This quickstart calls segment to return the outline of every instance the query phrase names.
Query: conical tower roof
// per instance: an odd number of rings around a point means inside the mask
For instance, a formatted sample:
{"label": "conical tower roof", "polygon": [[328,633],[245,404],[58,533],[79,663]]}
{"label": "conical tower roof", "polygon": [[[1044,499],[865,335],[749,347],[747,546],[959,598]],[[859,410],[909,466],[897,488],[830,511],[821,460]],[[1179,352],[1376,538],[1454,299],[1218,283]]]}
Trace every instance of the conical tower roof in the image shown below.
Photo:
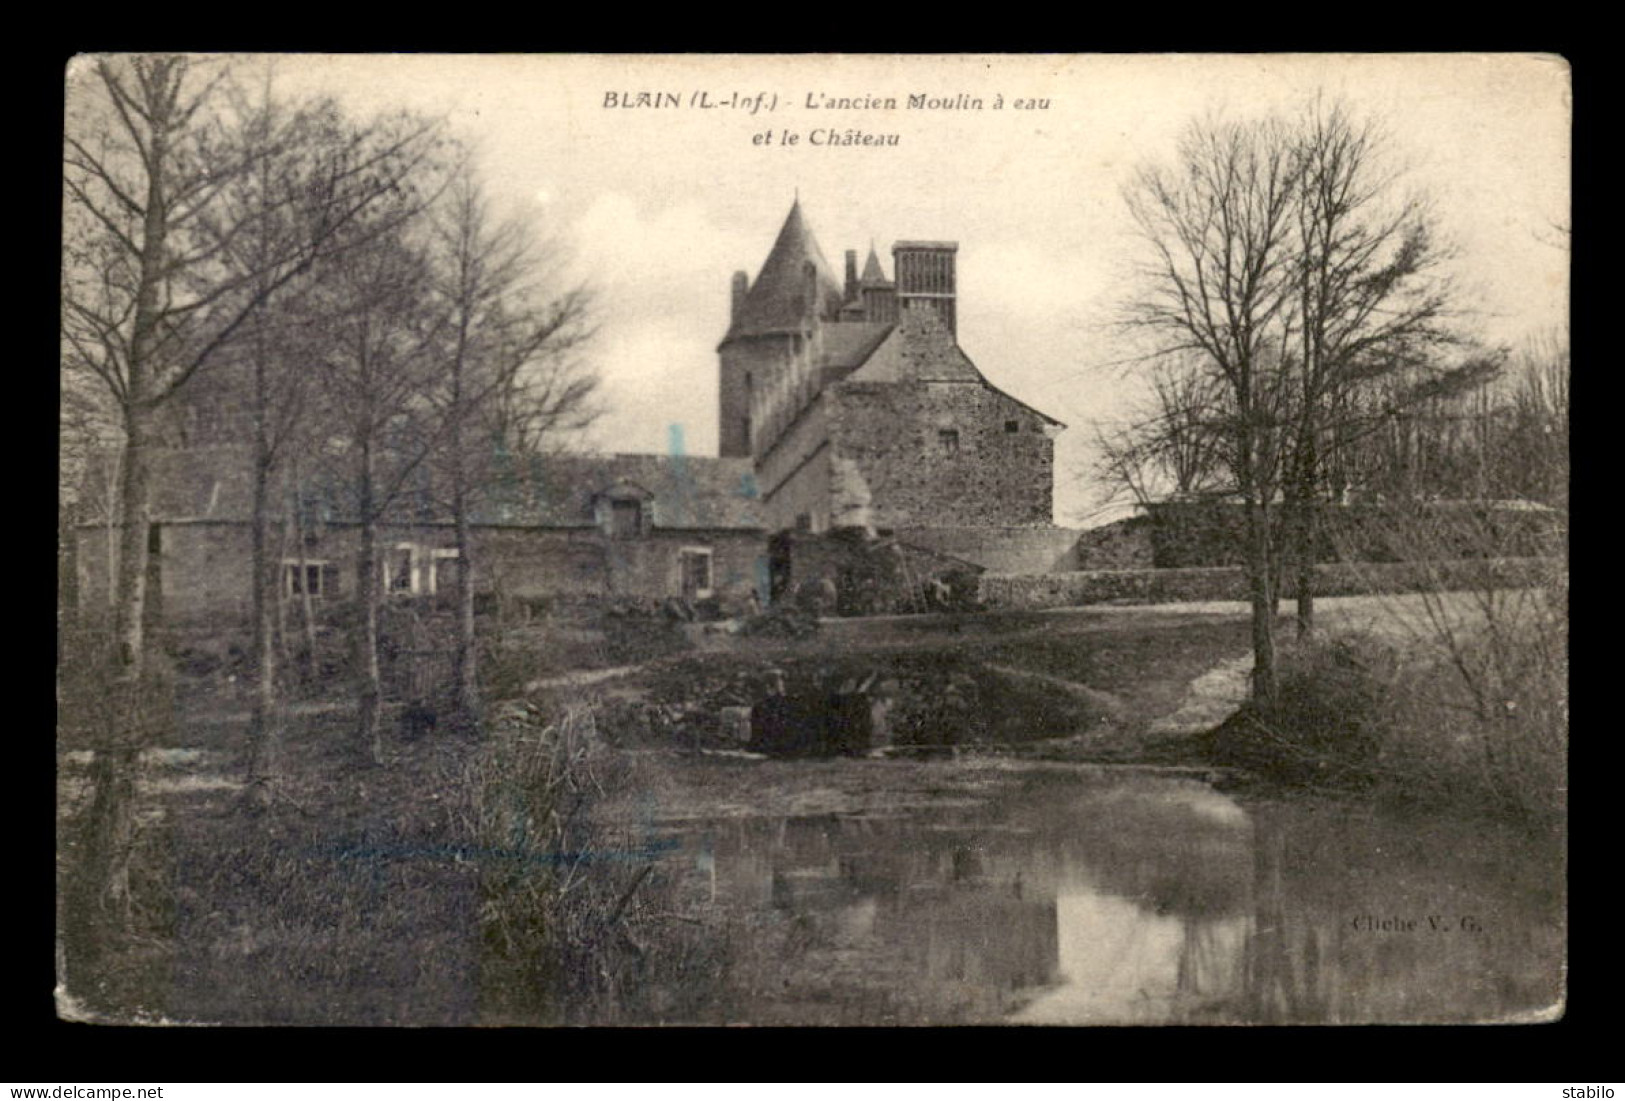
{"label": "conical tower roof", "polygon": [[765,262],[751,286],[728,334],[729,338],[799,330],[805,327],[807,311],[804,265],[809,259],[813,264],[826,301],[836,303],[842,300],[843,292],[822,252],[807,226],[797,198],[794,203]]}

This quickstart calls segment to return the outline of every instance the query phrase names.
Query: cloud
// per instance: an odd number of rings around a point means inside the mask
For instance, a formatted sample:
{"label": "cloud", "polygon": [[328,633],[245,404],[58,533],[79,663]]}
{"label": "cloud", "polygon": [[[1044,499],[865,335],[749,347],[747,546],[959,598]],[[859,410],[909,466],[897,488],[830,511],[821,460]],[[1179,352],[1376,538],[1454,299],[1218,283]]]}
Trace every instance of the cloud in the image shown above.
{"label": "cloud", "polygon": [[644,206],[626,192],[612,191],[597,196],[569,230],[579,276],[596,287],[599,316],[596,358],[602,370],[608,413],[596,434],[602,446],[619,451],[661,451],[667,446],[667,426],[682,423],[688,449],[699,454],[714,452],[716,428],[716,344],[726,328],[729,274],[737,256],[750,249],[743,236],[716,225],[698,202],[684,199],[664,206]]}

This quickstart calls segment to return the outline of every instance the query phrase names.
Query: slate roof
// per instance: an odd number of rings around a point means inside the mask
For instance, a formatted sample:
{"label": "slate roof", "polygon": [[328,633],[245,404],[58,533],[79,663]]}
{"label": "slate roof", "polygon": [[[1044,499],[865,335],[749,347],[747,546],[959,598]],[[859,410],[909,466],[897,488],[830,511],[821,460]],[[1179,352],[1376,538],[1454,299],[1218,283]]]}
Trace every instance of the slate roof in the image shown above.
{"label": "slate roof", "polygon": [[828,302],[838,304],[844,293],[806,224],[797,200],[793,205],[767,258],[749,289],[725,340],[738,337],[800,330],[804,328],[807,311],[804,263],[811,259]]}
{"label": "slate roof", "polygon": [[[210,520],[247,522],[252,516],[252,486],[250,450],[242,445],[203,446],[187,450],[165,449],[154,451],[149,458],[151,513],[154,519],[168,522]],[[111,479],[115,499],[118,489],[119,453],[105,450],[89,457],[80,499],[86,506],[85,515],[98,518],[104,515]]]}
{"label": "slate roof", "polygon": [[949,331],[935,311],[930,309],[906,309],[886,336],[845,380],[852,382],[977,382],[1023,407],[1053,425],[1064,427],[1063,423],[992,385],[959,347],[953,333]]}
{"label": "slate roof", "polygon": [[821,330],[823,349],[819,365],[825,367],[852,369],[866,361],[894,327],[891,323],[857,322],[835,322],[824,325]]}
{"label": "slate roof", "polygon": [[[755,530],[761,527],[754,476],[750,459],[651,455],[567,455],[545,456],[506,472],[500,470],[482,495],[472,518],[475,524],[576,528],[596,525],[595,496],[622,485],[641,488],[637,495],[652,500],[651,523],[657,529]],[[245,446],[158,450],[151,455],[152,519],[166,523],[209,521],[247,523],[252,519],[251,455]],[[82,497],[88,507],[86,515],[99,520],[114,455],[105,452],[89,462]],[[335,523],[355,519],[341,486],[320,486],[321,478],[310,478],[324,518]],[[449,521],[450,516],[416,511],[423,501],[409,493],[401,497],[393,521]]]}
{"label": "slate roof", "polygon": [[570,455],[539,457],[504,486],[492,487],[475,518],[477,523],[551,527],[588,527],[596,525],[595,500],[599,494],[621,487],[644,491],[637,494],[652,499],[651,523],[655,528],[755,530],[762,526],[752,462],[749,458],[618,454],[614,455]]}
{"label": "slate roof", "polygon": [[942,324],[933,310],[910,309],[904,311],[886,339],[879,344],[850,378],[854,382],[986,381],[958,345],[952,333]]}

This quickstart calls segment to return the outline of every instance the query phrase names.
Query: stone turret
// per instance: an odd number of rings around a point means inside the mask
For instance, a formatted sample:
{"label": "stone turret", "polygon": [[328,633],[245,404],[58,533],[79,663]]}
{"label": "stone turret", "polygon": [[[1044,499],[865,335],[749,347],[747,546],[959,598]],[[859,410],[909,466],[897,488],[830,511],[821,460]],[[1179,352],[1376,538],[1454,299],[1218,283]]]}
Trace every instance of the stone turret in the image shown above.
{"label": "stone turret", "polygon": [[803,351],[820,322],[838,318],[844,293],[807,226],[798,199],[792,206],[774,244],[754,281],[742,281],[743,272],[735,275],[732,285],[733,298],[728,332],[720,344],[719,411],[719,454],[725,457],[750,456],[763,428],[752,420],[762,415],[752,409],[765,395],[773,392],[776,380]]}

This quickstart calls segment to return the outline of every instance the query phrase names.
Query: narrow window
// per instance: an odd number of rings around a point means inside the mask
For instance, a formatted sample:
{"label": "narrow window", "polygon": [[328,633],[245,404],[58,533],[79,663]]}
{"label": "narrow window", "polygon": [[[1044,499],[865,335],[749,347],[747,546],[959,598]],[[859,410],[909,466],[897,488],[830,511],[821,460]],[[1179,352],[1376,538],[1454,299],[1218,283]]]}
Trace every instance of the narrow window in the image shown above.
{"label": "narrow window", "polygon": [[959,432],[955,429],[945,429],[938,432],[939,448],[943,454],[957,454],[959,450]]}
{"label": "narrow window", "polygon": [[455,571],[459,555],[457,548],[440,548],[431,551],[431,562],[427,578],[428,592],[434,594],[443,591],[449,591],[455,583]]}
{"label": "narrow window", "polygon": [[1019,430],[1019,422],[1015,420],[1006,420],[1004,423],[1004,429],[1006,433],[1017,433]]}
{"label": "narrow window", "polygon": [[634,500],[616,500],[611,502],[611,534],[616,537],[635,537],[641,532],[641,502]]}
{"label": "narrow window", "polygon": [[336,582],[336,567],[324,561],[307,561],[302,565],[296,560],[283,560],[283,591],[286,596],[308,595],[319,598],[329,594]]}
{"label": "narrow window", "polygon": [[414,550],[410,544],[401,544],[383,558],[385,592],[395,594],[411,594],[417,592],[417,583]]}
{"label": "narrow window", "polygon": [[684,548],[680,553],[680,575],[682,595],[688,599],[703,599],[712,595],[712,552],[707,548]]}

